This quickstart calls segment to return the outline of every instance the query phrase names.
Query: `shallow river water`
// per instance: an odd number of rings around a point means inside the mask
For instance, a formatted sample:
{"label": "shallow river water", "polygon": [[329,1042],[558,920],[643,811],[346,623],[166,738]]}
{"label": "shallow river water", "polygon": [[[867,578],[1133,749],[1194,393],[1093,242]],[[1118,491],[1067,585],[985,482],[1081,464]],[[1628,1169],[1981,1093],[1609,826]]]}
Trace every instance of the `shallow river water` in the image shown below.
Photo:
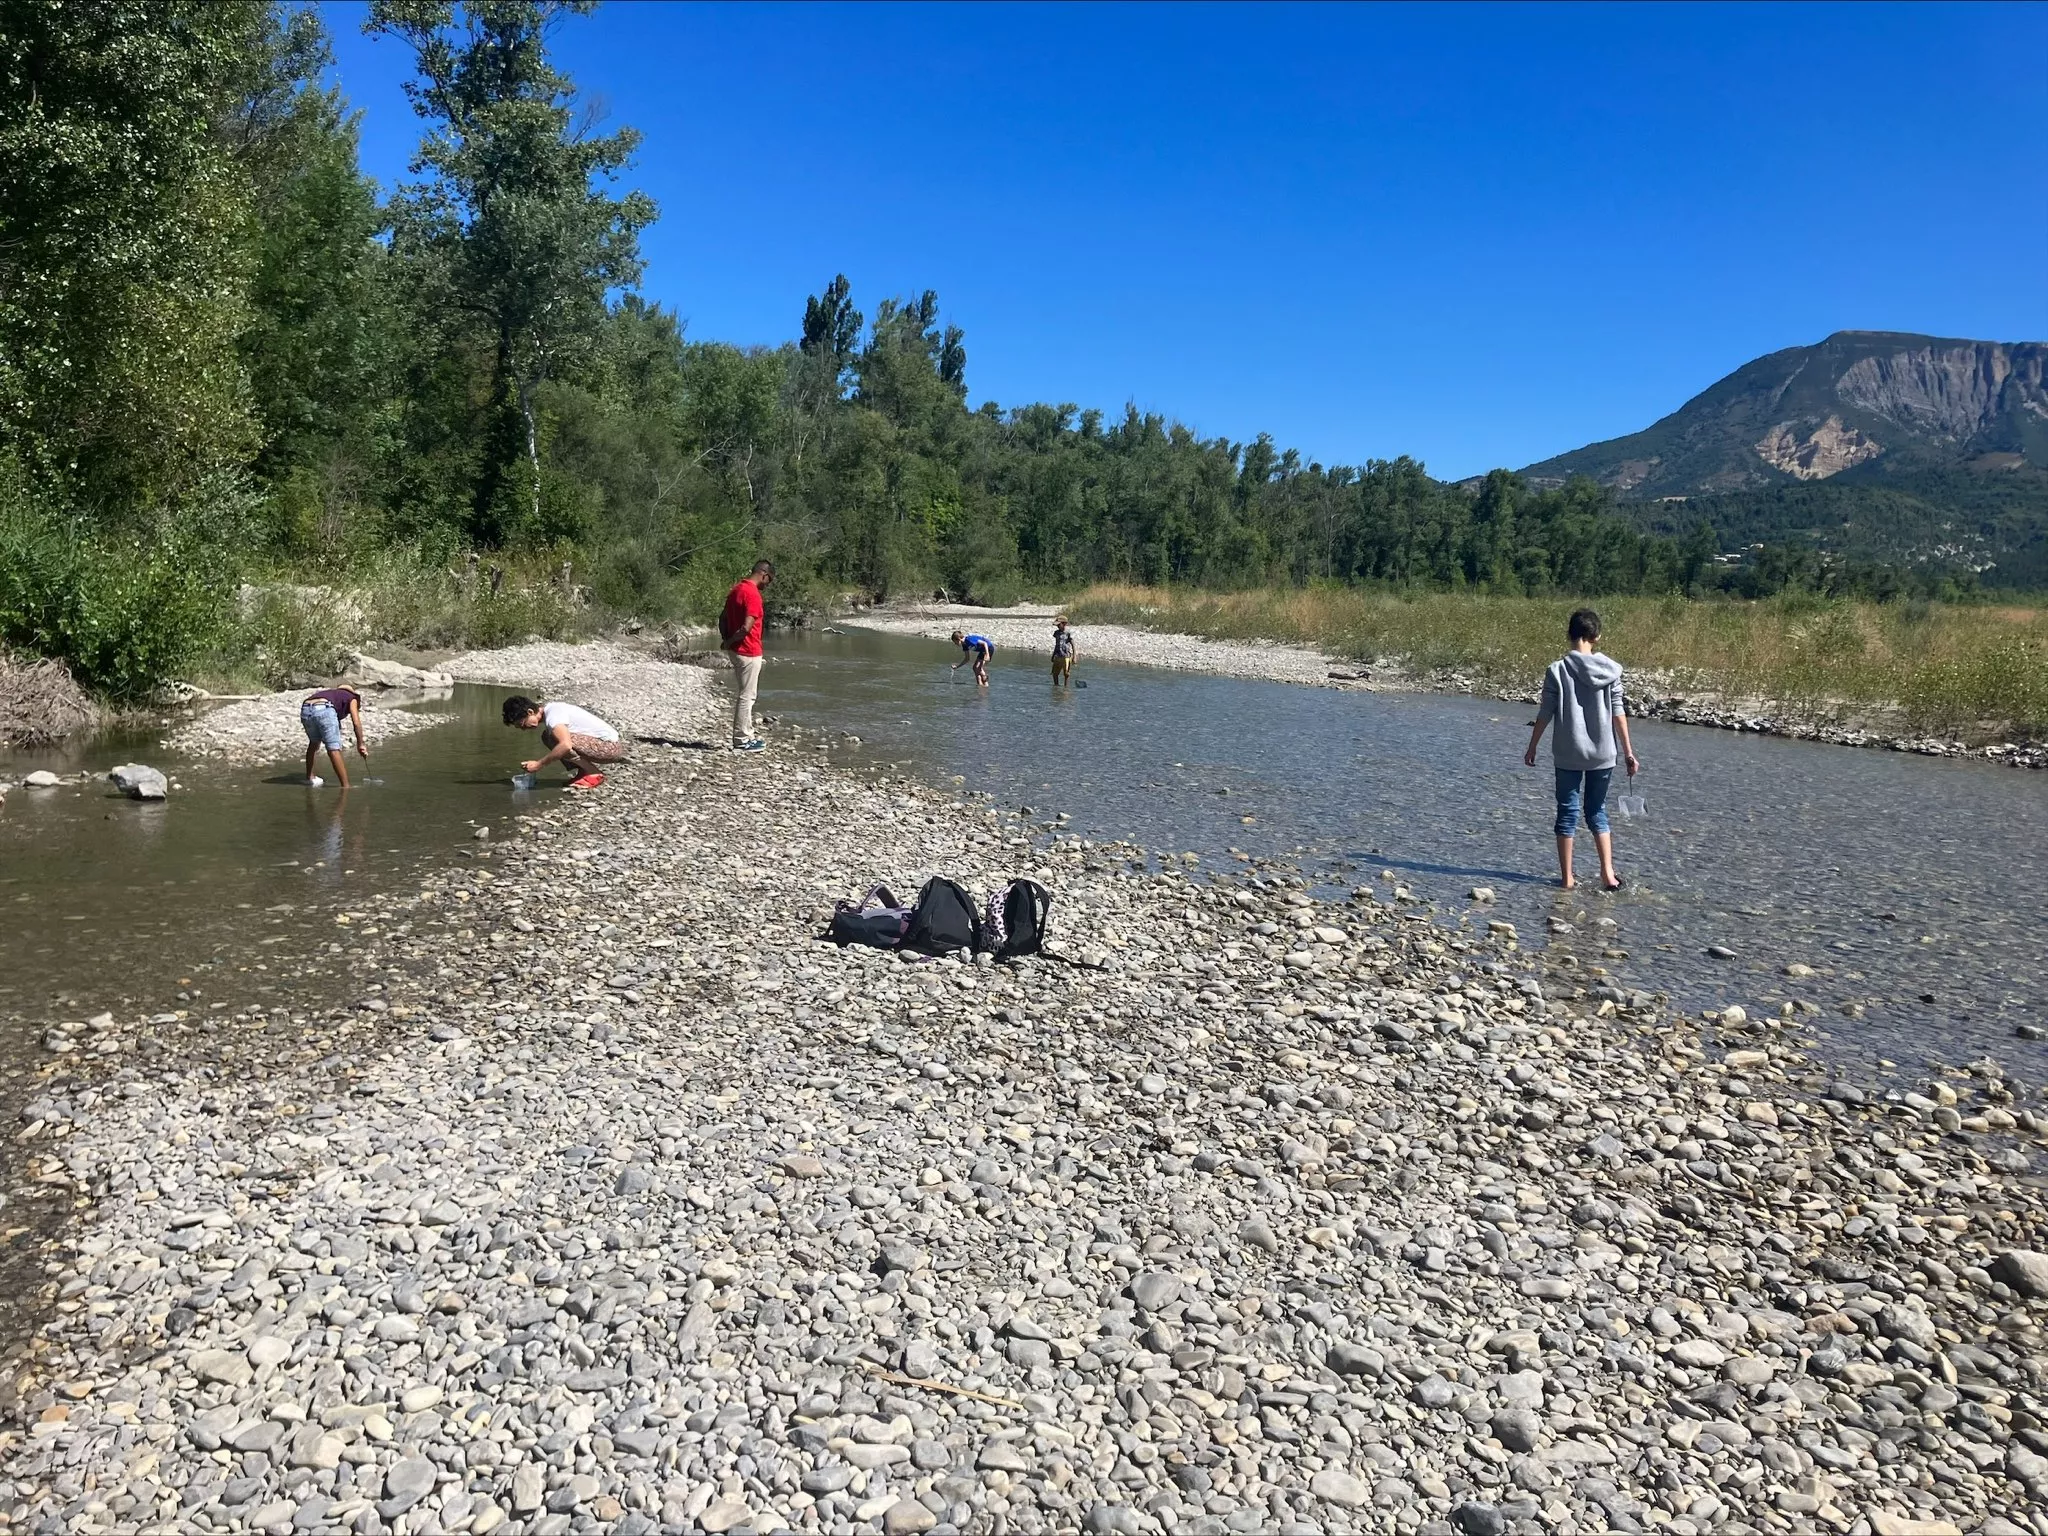
{"label": "shallow river water", "polygon": [[[411,879],[423,865],[478,848],[472,833],[550,791],[517,796],[507,778],[533,742],[502,727],[496,709],[503,690],[464,686],[450,699],[417,706],[453,716],[450,723],[383,742],[375,735],[376,706],[369,711],[371,760],[349,757],[356,787],[309,789],[289,761],[255,769],[189,762],[130,743],[96,743],[82,750],[0,757],[8,778],[33,768],[98,770],[139,757],[172,773],[181,787],[165,804],[133,804],[115,797],[104,781],[50,790],[15,789],[0,810],[0,1018],[75,1018],[98,1010],[212,999],[225,989],[311,1008],[347,997],[347,974],[299,969],[304,947],[292,935],[333,928],[333,908],[368,900]],[[195,966],[240,980],[208,980]]]}
{"label": "shallow river water", "polygon": [[[1446,696],[1350,693],[1082,661],[1083,689],[1055,695],[1037,658],[1003,654],[984,695],[934,642],[852,631],[777,636],[761,707],[788,722],[863,739],[832,754],[950,780],[1042,814],[1069,812],[1068,834],[1132,840],[1215,873],[1242,867],[1233,852],[1290,859],[1316,884],[1406,889],[1469,917],[1514,921],[1526,945],[1570,952],[1587,981],[1667,992],[1684,1006],[1815,1004],[1831,1049],[1846,1067],[1997,1056],[2032,1080],[2048,1075],[2048,1048],[2014,1038],[2017,1024],[2048,1022],[2048,774],[1641,722],[1636,729],[1648,819],[1615,824],[1625,893],[1553,888],[1549,771],[1521,766],[1528,707]],[[425,864],[487,851],[471,834],[559,789],[519,796],[505,778],[527,745],[497,722],[496,689],[459,688],[450,725],[372,745],[374,785],[310,792],[281,765],[254,771],[158,760],[186,785],[166,806],[111,800],[102,786],[11,794],[0,814],[0,1062],[48,1018],[249,1001],[315,1006],[347,995],[347,974],[306,962],[313,934],[332,938],[334,912],[411,883]],[[5,768],[104,766],[131,754],[111,744],[70,760],[8,760]],[[1465,901],[1482,884],[1498,894],[1491,908]]]}
{"label": "shallow river water", "polygon": [[[1625,893],[1598,894],[1590,845],[1581,837],[1578,892],[1555,889],[1550,768],[1522,766],[1531,707],[1451,696],[1344,692],[1082,661],[1083,690],[1055,693],[1040,658],[999,654],[986,694],[948,667],[956,652],[938,642],[852,631],[787,637],[763,679],[763,705],[805,725],[860,734],[864,750],[987,791],[1007,806],[1070,812],[1072,833],[1135,840],[1160,853],[1197,853],[1209,871],[1236,867],[1232,852],[1292,856],[1312,880],[1410,891],[1464,909],[1473,886],[1489,886],[1499,899],[1471,916],[1514,921],[1528,946],[1560,945],[1622,986],[1664,991],[1686,1006],[1819,1004],[1816,1024],[1844,1065],[1999,1057],[2033,1080],[2048,1074],[2048,1048],[2015,1038],[2019,1023],[2048,1023],[2048,774],[1645,721],[1633,725],[1648,817],[1614,824]],[[1812,977],[1786,977],[1788,964],[1811,966]],[[1733,961],[1708,956],[1710,944],[1734,950]]]}

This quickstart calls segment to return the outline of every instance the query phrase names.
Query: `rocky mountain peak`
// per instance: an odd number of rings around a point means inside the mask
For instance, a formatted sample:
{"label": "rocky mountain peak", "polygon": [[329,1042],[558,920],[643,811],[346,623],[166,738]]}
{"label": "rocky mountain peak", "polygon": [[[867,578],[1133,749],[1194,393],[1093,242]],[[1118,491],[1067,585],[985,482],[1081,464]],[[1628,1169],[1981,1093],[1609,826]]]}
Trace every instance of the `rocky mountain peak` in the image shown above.
{"label": "rocky mountain peak", "polygon": [[1730,492],[1826,479],[1851,472],[1867,476],[1971,465],[1988,470],[2032,466],[2048,469],[2048,343],[1983,341],[1878,331],[1840,331],[1815,344],[1772,353],[1740,368],[1645,430],[1531,465],[1523,473],[1542,484],[1586,473],[1629,499],[1663,499]]}

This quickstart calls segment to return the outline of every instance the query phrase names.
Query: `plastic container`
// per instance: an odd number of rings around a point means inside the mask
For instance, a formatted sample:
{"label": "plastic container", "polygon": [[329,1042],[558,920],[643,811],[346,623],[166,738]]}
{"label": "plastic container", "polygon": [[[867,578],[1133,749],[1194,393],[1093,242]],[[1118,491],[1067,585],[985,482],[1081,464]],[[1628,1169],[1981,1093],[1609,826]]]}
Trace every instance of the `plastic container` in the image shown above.
{"label": "plastic container", "polygon": [[1644,819],[1648,815],[1644,797],[1635,791],[1631,777],[1628,789],[1620,796],[1617,805],[1619,813],[1624,819]]}
{"label": "plastic container", "polygon": [[529,791],[535,788],[537,781],[537,777],[534,773],[526,772],[520,772],[511,776],[511,784],[515,790]]}

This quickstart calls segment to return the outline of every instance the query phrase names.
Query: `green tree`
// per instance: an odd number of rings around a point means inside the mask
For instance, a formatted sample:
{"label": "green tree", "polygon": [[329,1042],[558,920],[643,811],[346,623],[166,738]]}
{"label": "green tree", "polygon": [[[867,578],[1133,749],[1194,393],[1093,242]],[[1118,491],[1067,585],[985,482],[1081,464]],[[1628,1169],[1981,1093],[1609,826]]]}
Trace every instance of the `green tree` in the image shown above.
{"label": "green tree", "polygon": [[325,33],[313,11],[270,10],[236,110],[225,128],[229,145],[248,170],[252,191],[251,319],[241,343],[264,436],[256,470],[269,487],[275,537],[287,547],[332,549],[373,493],[372,481],[392,407],[391,376],[397,345],[381,246],[375,238],[382,221],[373,186],[357,166],[358,120],[336,90],[320,88],[319,75],[332,60]]}
{"label": "green tree", "polygon": [[261,33],[264,10],[252,0],[193,6],[169,0],[106,0],[90,5],[0,0],[0,449],[13,451],[21,472],[104,520],[176,509],[200,497],[225,495],[257,442],[238,341],[246,326],[248,183],[221,136]]}
{"label": "green tree", "polygon": [[849,281],[843,273],[835,276],[822,295],[807,297],[799,349],[804,356],[821,360],[835,396],[840,392],[855,355],[863,323],[863,315],[851,302]]}
{"label": "green tree", "polygon": [[430,125],[412,168],[424,179],[401,190],[390,205],[394,255],[409,266],[413,296],[442,337],[480,353],[487,376],[466,526],[471,536],[492,544],[544,522],[538,390],[550,378],[572,378],[593,363],[605,329],[607,295],[636,285],[641,269],[637,234],[656,216],[652,202],[636,191],[617,198],[604,188],[629,164],[639,136],[630,129],[591,135],[576,121],[574,84],[548,62],[546,37],[558,18],[591,10],[588,0],[475,0],[458,8],[448,0],[373,0],[368,29],[402,39],[415,50],[418,77],[406,86],[415,109]]}

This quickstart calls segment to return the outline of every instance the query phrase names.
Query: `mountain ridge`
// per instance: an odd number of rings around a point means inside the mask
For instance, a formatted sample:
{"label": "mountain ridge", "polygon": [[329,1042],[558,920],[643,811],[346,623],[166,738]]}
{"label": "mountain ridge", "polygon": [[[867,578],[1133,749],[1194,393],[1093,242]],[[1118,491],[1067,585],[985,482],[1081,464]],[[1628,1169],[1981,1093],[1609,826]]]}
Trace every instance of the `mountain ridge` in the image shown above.
{"label": "mountain ridge", "polygon": [[1638,432],[1591,444],[1529,465],[1520,474],[1539,487],[1586,475],[1606,486],[1641,525],[1663,530],[1709,519],[1725,539],[1804,538],[1845,554],[1912,563],[1955,564],[2026,585],[2048,582],[2048,341],[1999,342],[1905,332],[1844,330],[1811,344],[1780,349],[1746,363]]}
{"label": "mountain ridge", "polygon": [[1884,331],[1837,331],[1818,343],[1781,349],[1746,363],[1641,431],[1592,444],[1530,465],[1521,473],[1541,484],[1585,473],[1631,499],[1719,493],[1824,479],[1873,463],[1887,470],[1952,467],[1989,454],[2048,469],[2048,342],[1999,342]]}

